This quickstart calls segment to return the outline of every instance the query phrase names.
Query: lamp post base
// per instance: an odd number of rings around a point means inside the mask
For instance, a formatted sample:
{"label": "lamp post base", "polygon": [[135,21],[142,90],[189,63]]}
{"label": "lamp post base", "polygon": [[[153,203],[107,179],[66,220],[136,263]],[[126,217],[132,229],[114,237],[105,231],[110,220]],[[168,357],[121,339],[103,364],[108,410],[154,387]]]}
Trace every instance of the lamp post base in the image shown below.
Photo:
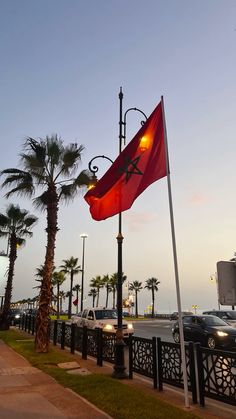
{"label": "lamp post base", "polygon": [[113,368],[114,370],[112,374],[112,378],[123,379],[128,378],[128,374],[126,373],[126,369],[124,359],[124,352],[125,344],[123,340],[123,332],[118,329],[117,332],[116,338],[117,338],[115,345],[115,364]]}

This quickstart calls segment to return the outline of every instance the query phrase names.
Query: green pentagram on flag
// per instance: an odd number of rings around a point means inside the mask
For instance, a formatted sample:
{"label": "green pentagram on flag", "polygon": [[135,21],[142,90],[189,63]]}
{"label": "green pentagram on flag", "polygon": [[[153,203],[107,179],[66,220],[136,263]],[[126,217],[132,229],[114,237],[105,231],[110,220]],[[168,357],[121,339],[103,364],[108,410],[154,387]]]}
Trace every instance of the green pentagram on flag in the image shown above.
{"label": "green pentagram on flag", "polygon": [[124,160],[124,167],[120,169],[122,173],[123,172],[126,173],[125,180],[126,184],[130,178],[133,174],[139,175],[143,175],[143,173],[137,166],[141,156],[138,156],[132,160],[128,157],[126,156]]}

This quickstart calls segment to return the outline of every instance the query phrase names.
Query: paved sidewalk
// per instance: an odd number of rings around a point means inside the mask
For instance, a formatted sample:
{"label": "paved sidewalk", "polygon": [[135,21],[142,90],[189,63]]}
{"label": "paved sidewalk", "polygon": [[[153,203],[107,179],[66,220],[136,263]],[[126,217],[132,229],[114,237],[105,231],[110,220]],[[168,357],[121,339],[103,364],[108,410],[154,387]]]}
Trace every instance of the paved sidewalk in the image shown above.
{"label": "paved sidewalk", "polygon": [[10,348],[0,339],[0,419],[70,419],[74,418],[89,419],[111,419],[111,417],[97,408],[87,401],[70,390],[65,388],[60,385],[51,377],[36,368],[32,367],[25,359]]}

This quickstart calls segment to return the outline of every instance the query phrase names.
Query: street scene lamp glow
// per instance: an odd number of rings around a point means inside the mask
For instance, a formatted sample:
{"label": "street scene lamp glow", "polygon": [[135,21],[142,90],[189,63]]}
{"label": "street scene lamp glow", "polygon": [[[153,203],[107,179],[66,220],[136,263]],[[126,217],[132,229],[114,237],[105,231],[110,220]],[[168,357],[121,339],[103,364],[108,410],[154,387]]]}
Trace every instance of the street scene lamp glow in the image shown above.
{"label": "street scene lamp glow", "polygon": [[141,152],[143,152],[147,150],[149,148],[150,144],[150,140],[147,135],[146,135],[142,137],[139,144],[139,148]]}

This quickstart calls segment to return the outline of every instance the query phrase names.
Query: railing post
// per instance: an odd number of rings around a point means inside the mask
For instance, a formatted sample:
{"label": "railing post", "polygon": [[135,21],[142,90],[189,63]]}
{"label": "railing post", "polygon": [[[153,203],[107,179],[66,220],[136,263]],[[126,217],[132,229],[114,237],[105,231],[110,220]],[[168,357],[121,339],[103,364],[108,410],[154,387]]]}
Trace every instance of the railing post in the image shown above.
{"label": "railing post", "polygon": [[35,316],[33,316],[32,319],[32,330],[31,331],[32,335],[34,335],[35,329]]}
{"label": "railing post", "polygon": [[82,359],[87,359],[87,338],[88,340],[87,331],[87,327],[85,326],[83,326],[82,344]]}
{"label": "railing post", "polygon": [[25,318],[24,330],[26,333],[27,329],[28,317],[28,316],[27,314]]}
{"label": "railing post", "polygon": [[75,323],[72,323],[71,326],[71,335],[70,350],[70,351],[73,355],[75,351],[75,337],[76,327],[77,327]]}
{"label": "railing post", "polygon": [[29,315],[28,324],[28,333],[30,333],[31,329],[31,319],[32,319],[31,315]]}
{"label": "railing post", "polygon": [[57,338],[58,324],[57,320],[54,320],[54,324],[53,335],[53,345],[56,346],[57,342]]}
{"label": "railing post", "polygon": [[161,338],[157,338],[157,356],[158,374],[158,385],[159,391],[163,391],[163,377],[162,360],[162,353]]}
{"label": "railing post", "polygon": [[195,405],[197,402],[197,398],[196,379],[195,363],[194,356],[194,347],[193,342],[189,342],[189,358],[190,376],[190,380],[192,392],[192,401]]}
{"label": "railing post", "polygon": [[65,347],[65,322],[62,322],[61,329],[61,349],[64,349]]}
{"label": "railing post", "polygon": [[24,328],[25,318],[25,312],[22,317],[21,326],[21,330],[25,329]]}
{"label": "railing post", "polygon": [[204,407],[205,406],[204,387],[204,373],[202,355],[201,348],[199,343],[197,343],[195,344],[197,360],[198,376],[199,395],[199,398],[200,406]]}
{"label": "railing post", "polygon": [[97,350],[97,364],[98,366],[102,366],[103,365],[103,361],[102,357],[103,353],[103,344],[102,329],[100,328],[99,327],[96,331]]}
{"label": "railing post", "polygon": [[157,389],[157,350],[156,337],[153,337],[152,340],[153,357],[153,379],[154,389]]}
{"label": "railing post", "polygon": [[131,333],[129,336],[129,379],[133,379],[133,337]]}

